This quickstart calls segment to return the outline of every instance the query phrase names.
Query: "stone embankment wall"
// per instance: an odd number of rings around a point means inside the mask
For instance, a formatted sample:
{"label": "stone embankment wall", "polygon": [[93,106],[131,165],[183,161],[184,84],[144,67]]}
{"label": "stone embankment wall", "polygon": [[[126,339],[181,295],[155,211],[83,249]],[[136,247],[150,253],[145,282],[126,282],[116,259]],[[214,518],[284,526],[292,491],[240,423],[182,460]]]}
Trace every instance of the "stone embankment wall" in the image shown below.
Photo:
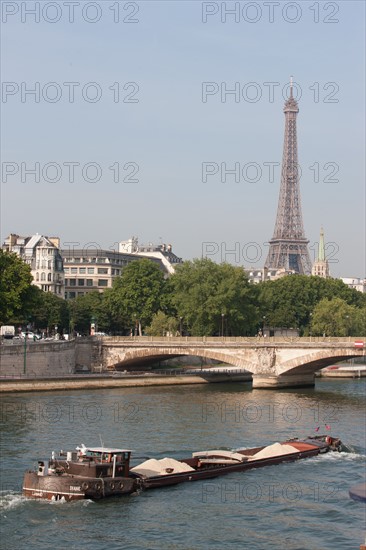
{"label": "stone embankment wall", "polygon": [[93,368],[99,362],[99,350],[98,345],[93,344],[90,339],[80,339],[71,341],[42,341],[36,342],[28,341],[25,348],[24,342],[14,343],[2,343],[0,347],[0,377],[10,377],[23,376],[39,378],[43,376],[46,377],[64,376],[75,372],[79,368],[86,370]]}

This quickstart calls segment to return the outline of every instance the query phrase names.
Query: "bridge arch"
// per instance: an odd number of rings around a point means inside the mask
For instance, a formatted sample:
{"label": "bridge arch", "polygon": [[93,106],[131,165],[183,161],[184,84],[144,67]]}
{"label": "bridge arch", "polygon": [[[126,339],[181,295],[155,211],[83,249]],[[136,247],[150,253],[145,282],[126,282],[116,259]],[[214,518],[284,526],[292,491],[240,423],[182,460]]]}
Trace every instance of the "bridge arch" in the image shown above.
{"label": "bridge arch", "polygon": [[178,351],[173,349],[158,349],[150,348],[148,351],[142,347],[124,352],[109,353],[105,354],[103,363],[109,369],[123,370],[136,366],[143,366],[150,365],[159,361],[163,361],[172,358],[188,356],[198,357],[204,359],[210,359],[219,361],[228,365],[242,368],[255,373],[255,363],[236,356],[230,355],[224,351],[220,350],[199,348],[198,350],[193,348],[187,349],[182,348]]}
{"label": "bridge arch", "polygon": [[345,361],[360,356],[352,350],[338,349],[333,350],[325,349],[320,351],[316,350],[300,357],[283,362],[276,370],[278,375],[285,374],[291,375],[292,374],[313,374],[317,371],[338,362]]}

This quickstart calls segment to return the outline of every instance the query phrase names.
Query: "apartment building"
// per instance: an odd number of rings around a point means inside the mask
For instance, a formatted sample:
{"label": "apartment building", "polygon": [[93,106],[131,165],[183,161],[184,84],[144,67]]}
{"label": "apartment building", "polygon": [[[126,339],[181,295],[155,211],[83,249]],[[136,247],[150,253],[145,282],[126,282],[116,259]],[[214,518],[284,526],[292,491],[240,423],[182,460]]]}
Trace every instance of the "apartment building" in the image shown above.
{"label": "apartment building", "polygon": [[20,236],[16,234],[10,234],[5,240],[2,246],[3,250],[15,253],[26,263],[30,266],[34,284],[42,290],[46,292],[50,292],[64,298],[65,286],[63,262],[59,249],[60,241],[58,237],[49,237],[38,234],[30,236]]}

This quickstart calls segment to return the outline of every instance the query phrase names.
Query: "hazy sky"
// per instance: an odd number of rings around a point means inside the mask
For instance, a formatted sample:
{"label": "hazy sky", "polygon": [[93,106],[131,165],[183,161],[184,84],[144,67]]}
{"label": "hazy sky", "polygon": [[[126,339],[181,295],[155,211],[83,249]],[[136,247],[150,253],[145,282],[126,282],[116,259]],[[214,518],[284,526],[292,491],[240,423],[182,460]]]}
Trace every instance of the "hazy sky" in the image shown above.
{"label": "hazy sky", "polygon": [[115,243],[135,235],[140,242],[171,243],[176,254],[188,260],[205,254],[217,261],[225,260],[244,266],[263,266],[274,227],[279,190],[284,128],[283,104],[290,75],[294,76],[296,94],[299,99],[298,140],[303,218],[312,260],[323,225],[332,276],[365,276],[364,96],[365,61],[364,18],[365,5],[363,1],[312,2],[286,2],[112,1],[79,2],[2,2],[2,147],[1,240],[11,233],[59,236],[65,248],[72,242],[82,247],[93,241],[103,248],[115,247]]}

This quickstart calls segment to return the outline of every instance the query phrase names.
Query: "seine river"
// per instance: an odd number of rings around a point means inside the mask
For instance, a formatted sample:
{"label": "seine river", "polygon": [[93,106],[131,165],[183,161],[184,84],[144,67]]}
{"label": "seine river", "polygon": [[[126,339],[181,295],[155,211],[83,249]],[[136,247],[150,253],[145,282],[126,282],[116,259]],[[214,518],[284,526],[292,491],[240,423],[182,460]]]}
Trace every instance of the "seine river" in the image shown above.
{"label": "seine river", "polygon": [[[107,390],[31,393],[3,396],[1,408],[1,545],[3,549],[70,549],[223,550],[266,550],[337,550],[358,549],[365,536],[365,505],[350,500],[348,488],[365,480],[365,404],[366,378],[350,380],[317,380],[315,389],[270,391],[252,390],[248,384],[213,384],[209,385],[113,389]],[[232,448],[264,445],[288,438],[313,434],[316,427],[325,432],[325,424],[349,446],[350,452],[332,453],[309,459],[182,485],[144,492],[137,495],[97,502],[85,501],[70,503],[27,500],[20,495],[23,470],[35,466],[37,459],[49,457],[52,450],[72,449],[79,444],[117,446],[133,449],[137,457],[189,456],[192,451],[221,447]]]}

